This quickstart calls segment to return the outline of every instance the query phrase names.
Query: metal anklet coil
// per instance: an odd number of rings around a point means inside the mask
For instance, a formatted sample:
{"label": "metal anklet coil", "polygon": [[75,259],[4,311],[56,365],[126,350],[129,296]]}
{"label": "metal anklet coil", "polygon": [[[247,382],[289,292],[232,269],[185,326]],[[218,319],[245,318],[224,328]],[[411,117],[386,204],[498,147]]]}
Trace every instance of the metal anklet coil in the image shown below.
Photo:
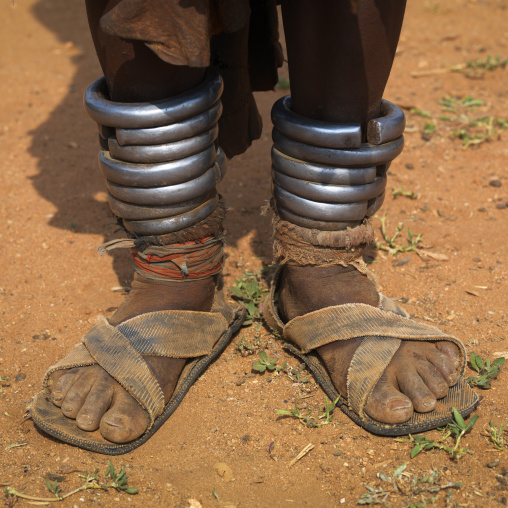
{"label": "metal anklet coil", "polygon": [[84,103],[87,114],[98,123],[102,149],[99,154],[99,166],[107,181],[110,207],[115,215],[120,218],[127,231],[139,236],[168,234],[197,224],[215,211],[220,201],[215,187],[222,179],[226,171],[226,155],[216,144],[218,132],[218,121],[222,112],[220,98],[223,88],[222,80],[217,71],[210,69],[202,83],[190,91],[171,98],[143,103],[120,103],[109,100],[105,79],[101,78],[90,85],[85,94]]}
{"label": "metal anklet coil", "polygon": [[386,184],[386,173],[391,161],[401,153],[403,146],[404,116],[400,108],[383,99],[381,106],[381,116],[369,122],[367,129],[367,143],[362,143],[361,125],[351,124],[336,124],[306,118],[291,111],[291,96],[286,96],[276,102],[272,110],[273,132],[272,169],[274,205],[279,216],[289,222],[305,228],[327,231],[334,231],[361,224],[364,219],[373,215],[382,206]]}

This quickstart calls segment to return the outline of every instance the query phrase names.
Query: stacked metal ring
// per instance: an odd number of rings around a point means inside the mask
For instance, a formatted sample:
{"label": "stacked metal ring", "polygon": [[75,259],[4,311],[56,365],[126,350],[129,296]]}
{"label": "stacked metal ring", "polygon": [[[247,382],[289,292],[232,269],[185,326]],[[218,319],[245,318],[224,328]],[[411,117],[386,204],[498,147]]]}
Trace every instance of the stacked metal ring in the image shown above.
{"label": "stacked metal ring", "polygon": [[218,123],[222,110],[220,99],[223,88],[221,77],[215,70],[209,69],[204,82],[192,90],[171,98],[147,103],[121,103],[108,100],[107,86],[104,77],[96,81],[86,90],[84,101],[86,113],[98,123],[102,149],[99,154],[99,167],[106,178],[110,205],[114,214],[122,218],[126,229],[138,235],[158,235],[180,230],[198,223],[212,213],[217,207],[219,200],[215,185],[222,180],[226,170],[226,158],[224,152],[216,146]]}
{"label": "stacked metal ring", "polygon": [[351,124],[337,124],[309,119],[291,111],[291,96],[286,96],[276,102],[272,110],[273,133],[272,166],[273,192],[276,209],[282,219],[306,228],[332,231],[359,224],[366,217],[373,215],[382,205],[386,183],[386,171],[391,161],[401,153],[403,147],[404,115],[400,108],[385,100],[381,104],[381,117],[370,121],[367,130],[367,143],[362,143],[361,125]]}

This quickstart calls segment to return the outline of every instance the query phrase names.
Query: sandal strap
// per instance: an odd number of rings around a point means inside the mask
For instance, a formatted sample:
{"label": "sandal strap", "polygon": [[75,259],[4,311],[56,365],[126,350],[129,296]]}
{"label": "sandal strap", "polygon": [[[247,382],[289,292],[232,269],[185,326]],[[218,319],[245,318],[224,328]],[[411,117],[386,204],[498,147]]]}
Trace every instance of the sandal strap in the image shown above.
{"label": "sandal strap", "polygon": [[88,351],[95,361],[99,365],[123,387],[149,414],[151,427],[155,419],[164,410],[164,395],[157,380],[146,362],[131,344],[129,339],[115,327],[109,324],[105,317],[101,316],[96,324],[83,338],[83,342]]}
{"label": "sandal strap", "polygon": [[157,417],[163,412],[165,404],[164,395],[160,386],[143,356],[159,356],[173,358],[194,358],[209,355],[215,345],[228,329],[231,323],[237,316],[236,311],[228,305],[222,291],[217,291],[211,312],[185,311],[170,310],[147,313],[130,319],[116,326],[112,326],[103,315],[67,356],[47,371],[43,381],[43,388],[47,388],[51,382],[50,376],[55,371],[98,364],[122,386],[148,413],[151,427]]}
{"label": "sandal strap", "polygon": [[303,353],[307,353],[311,350],[338,340],[348,340],[361,337],[377,336],[381,342],[385,337],[390,338],[413,340],[447,340],[461,344],[458,340],[444,333],[435,327],[414,321],[406,317],[361,303],[330,306],[293,319],[284,327],[284,337],[299,346]]}
{"label": "sandal strap", "polygon": [[364,417],[364,409],[368,399],[379,380],[402,343],[400,339],[389,338],[380,340],[380,337],[370,336],[364,338],[355,352],[348,370],[347,383],[347,397],[349,407],[361,417]]}

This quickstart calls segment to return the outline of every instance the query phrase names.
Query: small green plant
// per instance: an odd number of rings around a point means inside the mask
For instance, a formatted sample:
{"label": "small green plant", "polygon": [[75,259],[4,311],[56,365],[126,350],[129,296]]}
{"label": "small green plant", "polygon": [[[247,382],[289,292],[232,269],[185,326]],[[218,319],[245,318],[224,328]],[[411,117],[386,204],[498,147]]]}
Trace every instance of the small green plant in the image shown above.
{"label": "small green plant", "polygon": [[236,344],[236,348],[239,352],[242,357],[244,357],[252,355],[259,351],[261,347],[261,341],[259,337],[254,337],[253,341],[250,341],[244,337],[241,337]]}
{"label": "small green plant", "polygon": [[259,360],[252,363],[252,369],[261,373],[265,372],[268,368],[269,371],[274,371],[277,366],[278,358],[269,358],[265,351],[258,351]]}
{"label": "small green plant", "polygon": [[470,386],[485,389],[491,389],[491,384],[493,379],[497,378],[505,362],[505,357],[496,358],[493,362],[488,358],[483,359],[483,358],[471,351],[470,362],[472,369],[476,371],[479,375],[467,377],[466,380]]}
{"label": "small green plant", "polygon": [[296,369],[288,364],[285,360],[281,366],[277,366],[277,372],[281,371],[285,373],[293,383],[304,384],[309,382],[309,379],[302,376],[302,371],[306,369],[300,368]]}
{"label": "small green plant", "polygon": [[466,122],[452,133],[452,138],[457,138],[462,140],[463,148],[466,149],[472,146],[475,146],[491,140],[498,134],[506,129],[508,121],[493,117],[483,117],[472,120]]}
{"label": "small green plant", "polygon": [[480,99],[476,99],[471,96],[467,96],[462,99],[448,96],[438,100],[438,102],[442,107],[442,110],[451,112],[456,113],[462,110],[467,110],[471,111],[476,109],[481,106],[484,105],[484,101]]}
{"label": "small green plant", "polygon": [[424,139],[428,139],[436,133],[437,128],[435,123],[433,122],[425,122],[423,128],[422,133],[422,137],[424,137]]}
{"label": "small green plant", "polygon": [[466,64],[468,68],[475,69],[483,69],[488,71],[492,71],[501,68],[505,68],[508,62],[508,58],[501,59],[499,55],[493,56],[489,55],[484,59],[479,58],[479,59],[468,61]]}
{"label": "small green plant", "polygon": [[487,438],[487,442],[492,444],[496,450],[501,451],[505,451],[508,446],[508,438],[506,437],[507,431],[502,422],[499,428],[495,426],[492,420],[488,422],[489,428],[484,427],[484,434]]}
{"label": "small green plant", "polygon": [[[454,406],[452,409],[453,413],[454,421],[450,423],[443,429],[439,429],[442,435],[441,439],[437,440],[431,440],[425,436],[420,435],[414,436],[410,435],[408,441],[404,440],[398,440],[401,442],[409,442],[415,445],[410,454],[411,458],[415,458],[420,452],[435,449],[443,450],[450,454],[451,458],[458,461],[465,453],[470,451],[466,448],[459,448],[460,443],[463,436],[470,432],[474,426],[479,416],[477,415],[473,416],[467,424],[465,422],[462,416]],[[451,436],[455,441],[453,447],[447,446],[446,441]]]}
{"label": "small green plant", "polygon": [[276,88],[280,90],[289,90],[290,88],[290,82],[288,78],[284,77],[279,75],[279,78],[277,83]]}
{"label": "small green plant", "polygon": [[420,196],[413,191],[405,191],[404,186],[399,187],[401,188],[395,189],[397,188],[392,188],[392,196],[395,200],[398,196],[407,197],[411,199],[418,199],[419,197]]}
{"label": "small green plant", "polygon": [[431,113],[428,112],[420,109],[418,108],[411,108],[410,111],[412,113],[419,116],[426,118],[430,118],[432,117]]}
{"label": "small green plant", "polygon": [[[125,467],[122,467],[117,473],[111,460],[104,474],[104,480],[101,484],[99,476],[99,470],[97,467],[90,475],[87,470],[82,474],[78,475],[83,481],[83,485],[65,494],[63,492],[56,479],[53,483],[46,477],[46,486],[49,491],[54,497],[49,498],[32,496],[22,493],[11,487],[4,488],[4,496],[9,500],[20,498],[43,503],[62,501],[71,496],[86,490],[107,490],[112,488],[118,491],[122,491],[129,495],[138,494],[138,489],[131,487],[127,485],[128,479]],[[106,478],[109,477],[109,482]]]}
{"label": "small green plant", "polygon": [[331,401],[327,398],[325,398],[325,405],[323,409],[323,413],[319,415],[317,419],[312,416],[313,410],[309,407],[304,415],[302,414],[297,404],[291,410],[278,410],[276,415],[289,416],[299,420],[303,425],[309,428],[318,428],[324,425],[331,423],[333,419],[333,412],[340,398],[340,395],[335,401]]}
{"label": "small green plant", "polygon": [[231,289],[233,295],[236,299],[247,311],[247,316],[242,326],[249,326],[255,321],[260,321],[261,317],[259,311],[259,306],[262,302],[265,290],[263,288],[261,284],[261,278],[259,272],[246,271],[241,279],[237,279]]}
{"label": "small green plant", "polygon": [[[367,505],[381,504],[388,507],[388,499],[392,500],[394,496],[406,498],[403,505],[412,508],[418,508],[426,506],[433,505],[437,502],[440,491],[445,491],[448,497],[452,491],[449,489],[455,489],[460,488],[463,484],[459,482],[448,482],[441,484],[439,480],[442,475],[439,470],[434,469],[427,474],[413,476],[406,471],[407,464],[404,463],[388,474],[378,472],[377,476],[382,483],[376,487],[364,485],[368,492],[362,495],[358,501],[358,504]],[[428,494],[432,494],[429,498]]]}
{"label": "small green plant", "polygon": [[404,228],[404,224],[400,221],[393,236],[388,235],[387,231],[388,219],[387,221],[386,211],[382,217],[378,217],[381,222],[381,233],[385,243],[376,242],[376,249],[385,251],[394,256],[402,252],[402,253],[416,250],[418,244],[419,244],[424,233],[421,233],[415,236],[409,227],[407,233],[408,237],[407,241],[407,245],[401,245],[396,243],[396,242]]}

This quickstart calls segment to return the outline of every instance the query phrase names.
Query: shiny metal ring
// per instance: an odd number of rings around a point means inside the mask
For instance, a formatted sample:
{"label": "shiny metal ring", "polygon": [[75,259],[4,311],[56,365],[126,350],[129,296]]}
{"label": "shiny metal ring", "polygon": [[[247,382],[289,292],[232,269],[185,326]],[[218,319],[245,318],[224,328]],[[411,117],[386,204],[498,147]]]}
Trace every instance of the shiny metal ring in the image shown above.
{"label": "shiny metal ring", "polygon": [[347,185],[363,185],[375,181],[377,170],[376,166],[361,168],[339,168],[315,164],[298,160],[285,155],[276,148],[272,146],[272,162],[273,168],[279,172],[295,178],[324,184]]}
{"label": "shiny metal ring", "polygon": [[337,231],[344,230],[349,227],[354,227],[361,224],[363,220],[343,222],[337,222],[319,221],[311,219],[295,214],[281,206],[280,204],[275,203],[276,210],[280,218],[287,221],[302,227],[310,229],[316,229],[322,231]]}
{"label": "shiny metal ring", "polygon": [[381,145],[376,145],[364,144],[358,149],[341,150],[318,147],[305,144],[290,139],[274,128],[272,135],[274,143],[278,150],[285,154],[300,160],[332,166],[367,167],[375,165],[379,165],[393,160],[402,152],[403,146],[403,137],[401,136],[395,140]]}
{"label": "shiny metal ring", "polygon": [[216,180],[219,184],[223,179],[227,171],[227,159],[225,154],[219,145],[217,149],[216,158],[214,168],[216,175]]}
{"label": "shiny metal ring", "polygon": [[368,206],[366,213],[366,216],[369,217],[375,214],[381,207],[384,201],[386,193],[384,191],[382,194],[372,200],[369,201]]}
{"label": "shiny metal ring", "polygon": [[116,128],[116,137],[120,145],[151,145],[167,143],[181,140],[193,137],[213,127],[218,121],[222,112],[222,103],[219,101],[209,109],[193,117],[174,123],[158,127],[139,129],[130,129]]}
{"label": "shiny metal ring", "polygon": [[171,161],[182,159],[201,152],[213,144],[218,135],[218,127],[216,124],[213,128],[192,138],[182,140],[175,142],[157,145],[143,145],[121,146],[115,138],[109,138],[108,143],[111,154],[113,158],[128,162],[141,163],[151,163]]}
{"label": "shiny metal ring", "polygon": [[103,150],[99,152],[99,166],[104,176],[110,181],[122,185],[132,187],[154,187],[178,184],[192,180],[204,174],[210,167],[214,166],[216,159],[216,150],[213,144],[202,152],[176,161],[148,164],[129,163],[111,157],[110,152]]}
{"label": "shiny metal ring", "polygon": [[148,235],[161,235],[184,229],[194,225],[208,217],[217,207],[220,199],[217,197],[206,202],[195,209],[177,216],[159,219],[135,221],[125,220],[123,222],[124,227],[129,231],[143,236]]}
{"label": "shiny metal ring", "polygon": [[367,139],[369,143],[376,145],[383,144],[396,139],[403,134],[405,127],[405,115],[399,107],[388,101],[382,99],[380,108],[381,116],[380,118],[369,120],[367,128]]}
{"label": "shiny metal ring", "polygon": [[297,196],[286,191],[274,183],[273,186],[273,195],[277,204],[296,214],[313,219],[324,221],[335,221],[342,222],[360,220],[364,219],[367,208],[367,201],[359,203],[342,203],[338,204],[322,203],[305,199]]}
{"label": "shiny metal ring", "polygon": [[136,129],[162,126],[177,122],[194,116],[208,109],[219,100],[223,89],[222,79],[215,69],[209,68],[203,81],[197,87],[176,96],[164,99],[147,102],[122,103],[109,100],[106,81],[103,77],[92,83],[85,92],[84,101],[85,112],[95,121],[104,126]]}
{"label": "shiny metal ring", "polygon": [[291,96],[288,95],[276,101],[272,109],[271,118],[275,128],[289,138],[303,143],[326,148],[344,149],[345,148],[360,148],[362,140],[361,124],[342,124],[316,120],[294,113],[291,109]]}
{"label": "shiny metal ring", "polygon": [[108,192],[108,197],[110,208],[115,215],[124,219],[131,220],[146,220],[160,218],[165,218],[182,214],[192,210],[215,197],[217,192],[213,189],[202,196],[185,202],[172,205],[160,206],[151,206],[133,205],[117,199],[112,194]]}
{"label": "shiny metal ring", "polygon": [[330,203],[334,204],[351,203],[356,203],[370,200],[380,195],[384,190],[386,186],[386,177],[377,177],[374,182],[368,184],[357,186],[343,186],[315,183],[293,178],[273,170],[272,175],[273,180],[279,187],[296,196],[321,203]]}
{"label": "shiny metal ring", "polygon": [[182,203],[200,196],[215,188],[216,183],[214,170],[211,167],[206,173],[196,179],[175,185],[149,188],[139,188],[122,186],[107,180],[107,187],[110,193],[116,198],[128,203],[132,204],[156,206]]}

